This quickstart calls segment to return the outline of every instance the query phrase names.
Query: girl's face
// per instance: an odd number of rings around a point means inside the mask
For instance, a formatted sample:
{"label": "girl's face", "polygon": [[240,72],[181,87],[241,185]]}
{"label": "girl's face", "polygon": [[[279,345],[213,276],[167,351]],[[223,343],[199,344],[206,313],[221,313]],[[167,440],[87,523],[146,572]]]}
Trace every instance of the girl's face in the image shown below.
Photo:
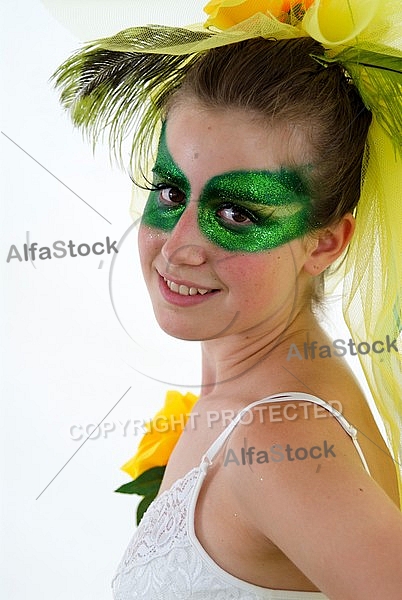
{"label": "girl's face", "polygon": [[[290,320],[299,306],[309,275],[302,269],[308,254],[307,243],[300,238],[309,230],[307,223],[311,205],[307,190],[300,174],[308,168],[303,159],[303,140],[282,130],[271,131],[241,110],[214,110],[188,104],[172,110],[163,129],[156,161],[153,171],[155,190],[151,191],[143,216],[139,234],[139,246],[142,269],[158,322],[166,332],[178,338],[204,340],[253,331],[258,334],[283,326]],[[283,166],[289,163],[289,152],[298,169]]]}

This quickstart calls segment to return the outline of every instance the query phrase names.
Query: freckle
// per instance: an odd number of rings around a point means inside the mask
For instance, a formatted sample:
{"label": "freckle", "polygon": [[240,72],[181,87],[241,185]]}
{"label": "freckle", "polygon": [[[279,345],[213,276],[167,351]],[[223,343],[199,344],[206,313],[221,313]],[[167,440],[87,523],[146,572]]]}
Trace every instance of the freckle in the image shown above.
{"label": "freckle", "polygon": [[361,491],[363,491],[363,489],[361,488],[358,489]]}
{"label": "freckle", "polygon": [[197,152],[195,152],[193,156],[194,159],[197,159],[199,157],[199,153]]}

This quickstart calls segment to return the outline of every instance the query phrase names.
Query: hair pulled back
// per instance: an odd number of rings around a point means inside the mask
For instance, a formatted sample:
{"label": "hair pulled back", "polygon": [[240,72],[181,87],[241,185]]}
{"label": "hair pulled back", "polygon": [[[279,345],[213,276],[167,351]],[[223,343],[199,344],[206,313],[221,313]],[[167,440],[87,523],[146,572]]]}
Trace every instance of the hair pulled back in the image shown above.
{"label": "hair pulled back", "polygon": [[298,127],[302,130],[308,147],[311,165],[308,176],[313,206],[311,227],[326,227],[336,222],[345,214],[354,210],[360,197],[362,164],[368,129],[371,121],[371,113],[365,107],[357,90],[341,65],[334,63],[322,63],[315,58],[323,55],[323,45],[308,37],[279,40],[259,38],[209,50],[201,55],[188,71],[180,88],[171,97],[166,111],[187,98],[195,99],[207,108],[224,109],[236,108],[251,111],[272,126]]}

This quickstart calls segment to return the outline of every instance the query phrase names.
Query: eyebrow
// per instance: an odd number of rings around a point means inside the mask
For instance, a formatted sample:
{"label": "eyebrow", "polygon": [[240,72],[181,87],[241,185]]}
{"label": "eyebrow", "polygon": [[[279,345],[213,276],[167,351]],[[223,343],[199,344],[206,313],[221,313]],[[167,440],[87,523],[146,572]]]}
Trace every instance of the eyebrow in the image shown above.
{"label": "eyebrow", "polygon": [[[302,210],[311,200],[303,181],[297,172],[282,168],[278,171],[271,172],[264,170],[249,171],[243,170],[226,172],[212,177],[204,186],[201,192],[200,200],[214,195],[216,200],[241,203],[251,210],[258,211],[263,217],[278,219],[289,218]],[[162,124],[162,128],[156,161],[152,171],[159,178],[166,183],[170,183],[177,187],[187,195],[191,194],[191,183],[176,163],[168,148],[166,138],[166,121]],[[259,178],[259,182],[251,181],[247,183],[247,191],[236,189],[236,180],[241,177],[243,181],[238,183],[243,183],[244,179]],[[262,188],[266,187],[266,198],[261,199],[261,190],[256,189],[256,182]],[[269,203],[272,198],[272,185],[276,186],[275,194],[277,202]],[[269,188],[271,184],[271,196],[269,192]]]}
{"label": "eyebrow", "polygon": [[182,190],[190,190],[190,184],[188,180],[185,175],[181,171],[173,161],[170,162],[173,168],[169,168],[169,166],[162,165],[157,161],[152,169],[152,173],[163,180],[167,183],[171,183],[178,187]]}
{"label": "eyebrow", "polygon": [[151,171],[158,177],[159,177],[167,183],[172,183],[183,191],[189,194],[191,190],[191,186],[189,180],[175,162],[168,148],[166,138],[166,121],[164,121],[162,127],[155,164]]}
{"label": "eyebrow", "polygon": [[[215,196],[216,200],[235,202],[240,202],[250,208],[261,210],[264,206],[272,212],[284,212],[277,209],[286,209],[286,215],[293,214],[310,201],[310,197],[303,182],[296,172],[281,169],[280,171],[272,172],[260,170],[256,171],[233,171],[212,177],[205,185],[202,194],[206,197]],[[246,185],[243,184],[246,178]]]}

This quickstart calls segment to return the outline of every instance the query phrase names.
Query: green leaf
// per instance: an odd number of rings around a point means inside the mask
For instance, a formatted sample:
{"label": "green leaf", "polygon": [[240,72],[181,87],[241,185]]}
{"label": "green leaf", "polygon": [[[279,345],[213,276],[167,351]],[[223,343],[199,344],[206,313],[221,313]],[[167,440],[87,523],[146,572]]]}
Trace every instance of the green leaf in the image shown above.
{"label": "green leaf", "polygon": [[158,466],[150,469],[141,474],[139,477],[132,481],[123,485],[114,491],[116,492],[146,496],[153,495],[155,498],[159,490],[166,467],[164,466]]}
{"label": "green leaf", "polygon": [[145,512],[149,506],[155,498],[157,494],[151,495],[152,494],[145,496],[139,504],[137,508],[137,526],[138,526]]}

